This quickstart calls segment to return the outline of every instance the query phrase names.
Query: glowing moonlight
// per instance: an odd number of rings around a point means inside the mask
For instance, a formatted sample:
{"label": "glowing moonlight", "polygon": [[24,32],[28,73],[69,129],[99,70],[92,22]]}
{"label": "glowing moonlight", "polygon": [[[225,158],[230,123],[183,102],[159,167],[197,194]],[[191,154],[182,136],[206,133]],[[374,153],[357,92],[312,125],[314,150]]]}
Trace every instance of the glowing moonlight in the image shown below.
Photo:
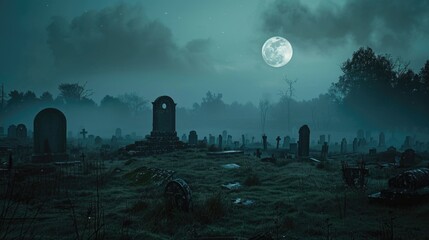
{"label": "glowing moonlight", "polygon": [[269,65],[273,67],[281,67],[285,65],[291,60],[293,52],[292,46],[288,40],[284,38],[276,36],[269,39],[265,42],[262,48],[262,55],[265,62]]}

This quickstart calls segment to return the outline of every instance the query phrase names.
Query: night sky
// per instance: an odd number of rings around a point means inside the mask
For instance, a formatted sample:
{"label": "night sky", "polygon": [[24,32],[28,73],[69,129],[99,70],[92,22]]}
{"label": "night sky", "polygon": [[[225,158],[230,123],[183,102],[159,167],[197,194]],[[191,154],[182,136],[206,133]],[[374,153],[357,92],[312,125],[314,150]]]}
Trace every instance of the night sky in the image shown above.
{"label": "night sky", "polygon": [[[407,1],[399,0],[377,0],[333,1],[323,0],[293,1],[221,0],[211,1],[174,1],[154,0],[128,1],[106,0],[92,1],[0,0],[0,83],[4,83],[7,91],[15,89],[22,91],[33,90],[39,95],[46,90],[58,95],[57,86],[61,83],[85,83],[94,92],[93,99],[97,102],[107,94],[115,96],[124,93],[135,92],[149,100],[165,94],[172,96],[179,106],[191,107],[194,102],[200,102],[207,91],[222,93],[225,102],[258,102],[261,97],[269,97],[274,101],[279,99],[279,91],[285,88],[284,77],[297,80],[295,98],[299,100],[310,99],[326,92],[341,73],[340,65],[361,46],[369,46],[378,54],[390,54],[393,59],[400,58],[403,63],[409,63],[412,69],[418,71],[429,57],[429,2],[422,0]],[[294,52],[292,59],[286,66],[279,68],[269,67],[261,58],[261,47],[265,40],[273,36],[285,37],[291,42]]]}

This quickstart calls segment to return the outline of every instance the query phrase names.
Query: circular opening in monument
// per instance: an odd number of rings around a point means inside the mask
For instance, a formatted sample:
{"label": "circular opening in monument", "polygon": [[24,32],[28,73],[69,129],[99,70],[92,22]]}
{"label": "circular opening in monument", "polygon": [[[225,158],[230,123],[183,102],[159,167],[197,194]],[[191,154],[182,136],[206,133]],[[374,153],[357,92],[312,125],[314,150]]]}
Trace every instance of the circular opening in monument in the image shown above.
{"label": "circular opening in monument", "polygon": [[161,108],[165,110],[167,107],[166,103],[163,103],[161,106]]}

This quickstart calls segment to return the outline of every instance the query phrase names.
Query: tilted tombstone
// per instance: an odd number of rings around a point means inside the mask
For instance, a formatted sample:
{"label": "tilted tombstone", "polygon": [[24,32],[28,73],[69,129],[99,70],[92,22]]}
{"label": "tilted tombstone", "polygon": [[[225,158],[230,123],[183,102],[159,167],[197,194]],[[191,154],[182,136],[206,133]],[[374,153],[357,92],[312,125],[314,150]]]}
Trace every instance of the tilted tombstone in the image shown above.
{"label": "tilted tombstone", "polygon": [[307,125],[303,125],[299,130],[298,152],[298,156],[302,157],[306,157],[309,156],[310,135],[310,130],[308,126]]}
{"label": "tilted tombstone", "polygon": [[347,153],[347,141],[344,137],[341,142],[341,147],[340,152],[343,154]]}
{"label": "tilted tombstone", "polygon": [[192,146],[196,146],[198,142],[198,137],[196,131],[192,130],[193,131],[190,131],[188,139],[189,139],[188,142],[188,144]]}
{"label": "tilted tombstone", "polygon": [[16,129],[17,129],[16,125],[13,124],[9,126],[8,129],[8,133],[7,137],[10,138],[16,138]]}
{"label": "tilted tombstone", "polygon": [[59,110],[54,108],[46,108],[38,113],[34,119],[34,150],[33,161],[36,162],[64,161],[68,159],[68,156],[66,152],[66,141],[67,123],[65,115]]}
{"label": "tilted tombstone", "polygon": [[16,138],[20,139],[21,140],[26,140],[27,138],[27,127],[23,124],[19,124],[18,126],[17,124],[16,131]]}
{"label": "tilted tombstone", "polygon": [[287,136],[284,138],[283,146],[284,147],[282,148],[289,149],[290,145],[290,142],[291,140],[289,136]]}

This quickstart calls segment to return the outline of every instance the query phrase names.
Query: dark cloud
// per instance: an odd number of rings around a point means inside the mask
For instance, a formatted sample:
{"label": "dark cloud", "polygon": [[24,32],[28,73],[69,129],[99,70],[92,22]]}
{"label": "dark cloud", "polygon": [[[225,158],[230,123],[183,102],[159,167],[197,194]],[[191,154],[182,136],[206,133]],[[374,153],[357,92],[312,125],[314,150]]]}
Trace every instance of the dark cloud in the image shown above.
{"label": "dark cloud", "polygon": [[427,35],[429,27],[429,1],[423,0],[408,1],[398,0],[350,0],[340,5],[335,4],[330,1],[321,1],[317,7],[312,8],[300,1],[282,1],[278,0],[272,4],[263,12],[263,27],[266,32],[274,34],[283,34],[294,39],[297,44],[325,47],[332,45],[334,46],[344,43],[350,39],[356,44],[361,45],[366,45],[391,49],[399,47],[403,48],[411,42],[410,39]]}
{"label": "dark cloud", "polygon": [[88,11],[70,21],[62,17],[53,17],[51,24],[47,27],[48,35],[48,44],[53,54],[56,66],[61,72],[76,73],[140,70],[152,70],[185,71],[206,68],[209,61],[203,54],[194,54],[195,51],[202,52],[206,51],[210,45],[207,40],[193,40],[185,47],[180,47],[175,44],[170,29],[158,21],[149,19],[141,7],[122,4],[112,7],[108,7],[98,11]]}

